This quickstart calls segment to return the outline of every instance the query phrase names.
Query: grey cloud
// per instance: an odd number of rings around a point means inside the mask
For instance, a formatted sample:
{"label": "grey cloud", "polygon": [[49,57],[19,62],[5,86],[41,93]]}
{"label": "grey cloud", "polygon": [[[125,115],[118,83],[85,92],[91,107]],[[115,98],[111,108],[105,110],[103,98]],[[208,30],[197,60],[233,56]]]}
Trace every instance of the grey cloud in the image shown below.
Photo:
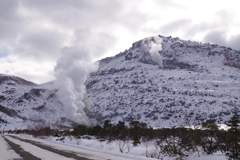
{"label": "grey cloud", "polygon": [[63,35],[61,35],[61,33],[51,30],[39,30],[41,29],[34,31],[26,33],[21,37],[18,43],[18,47],[15,48],[15,53],[20,55],[34,58],[41,59],[45,59],[54,58],[54,55],[55,57],[57,53],[59,48],[62,46],[62,43],[64,39]]}
{"label": "grey cloud", "polygon": [[[186,31],[185,35],[187,35],[191,37],[192,37],[196,34],[201,33],[211,32],[208,34],[217,34],[216,31],[216,30],[220,31],[219,30],[223,32],[223,33],[228,31],[233,22],[234,15],[235,14],[228,10],[218,10],[213,16],[214,18],[209,21],[206,21],[195,24],[193,22],[192,25],[190,25]],[[222,34],[220,33],[219,33],[220,35]],[[211,36],[213,35],[208,35]]]}
{"label": "grey cloud", "polygon": [[16,12],[18,7],[18,1],[1,0],[0,5],[0,42],[3,41],[9,40],[11,38],[15,38],[20,29],[22,28],[21,23],[20,17],[18,16]]}
{"label": "grey cloud", "polygon": [[[157,27],[153,25],[153,28],[143,28],[144,24],[150,21],[160,21],[165,18],[167,18],[167,15],[163,15],[164,11],[170,8],[172,9],[176,8],[180,9],[184,9],[186,8],[181,5],[180,5],[172,0],[164,1],[154,1],[154,3],[159,9],[159,13],[155,15],[152,15],[147,13],[141,12],[136,4],[140,4],[138,0],[135,0],[135,3],[130,10],[126,10],[122,9],[122,13],[120,14],[119,15],[118,19],[119,23],[127,28],[128,28],[131,33],[140,34],[138,33],[142,34],[143,32],[147,32],[154,35],[159,34],[159,32],[163,33],[164,35],[167,30],[168,30],[167,27],[171,26],[172,29],[169,30],[169,33],[171,32],[170,30],[173,30],[177,28],[170,24],[167,24],[161,27],[160,25],[158,29],[152,29]],[[175,23],[176,25],[180,25],[185,23],[187,23],[183,21],[188,21],[188,19],[183,19],[175,21],[170,23]],[[126,6],[129,3],[125,3]]]}
{"label": "grey cloud", "polygon": [[133,10],[131,11],[126,12],[123,14],[119,14],[117,18],[116,16],[117,21],[115,22],[117,27],[117,25],[118,25],[123,27],[128,30],[132,33],[138,34],[136,33],[142,32],[142,25],[146,22],[152,18],[149,15],[142,13],[137,10]]}
{"label": "grey cloud", "polygon": [[[63,0],[43,0],[39,1],[31,0],[13,1],[5,0],[0,2],[0,52],[8,53],[9,55],[13,54],[17,56],[16,61],[26,60],[39,62],[40,60],[44,66],[45,61],[52,63],[61,57],[65,58],[61,61],[66,61],[72,64],[72,59],[81,59],[82,55],[85,60],[90,62],[92,60],[88,57],[102,58],[104,54],[116,44],[117,40],[113,32],[114,26],[118,26],[119,15],[124,8],[121,1],[115,1],[105,0],[101,1],[75,0],[71,0],[67,1]],[[15,70],[15,74],[34,81],[36,80],[35,76],[40,79],[38,75],[31,76],[20,72],[18,74]],[[48,22],[53,29],[44,27],[41,23]],[[66,74],[77,70],[72,67]],[[73,56],[67,60],[68,56],[63,56],[63,54]],[[76,79],[72,73],[71,78]],[[18,13],[19,9],[24,12]],[[70,53],[69,52],[73,52],[76,51],[76,54]],[[35,25],[39,23],[39,27]],[[61,33],[57,31],[63,31]],[[59,61],[57,63],[62,64]]]}
{"label": "grey cloud", "polygon": [[149,35],[159,34],[165,36],[176,36],[173,34],[180,30],[181,31],[183,31],[184,30],[186,35],[189,34],[190,30],[189,32],[189,26],[193,25],[192,24],[192,20],[190,19],[181,19],[173,21],[172,21],[166,24],[164,24],[157,29],[148,28],[144,28],[143,31],[149,33]]}
{"label": "grey cloud", "polygon": [[100,30],[98,29],[112,31],[120,26],[125,28],[132,32],[137,32],[143,23],[152,18],[146,14],[139,11],[139,1],[135,0],[130,2],[125,0],[118,0],[114,1],[110,0],[91,0],[93,1],[85,0],[72,0],[68,1],[62,0],[56,0],[48,1],[50,0],[36,1],[28,0],[24,1],[24,5],[33,10],[42,13],[46,13],[48,18],[49,19],[56,24],[58,24],[63,27],[78,28],[85,28],[87,27],[93,29]]}
{"label": "grey cloud", "polygon": [[116,45],[117,39],[117,38],[110,34],[105,32],[96,32],[90,29],[85,29],[87,28],[81,29],[77,28],[74,33],[75,36],[74,43],[72,44],[80,46],[83,48],[87,49],[89,54],[92,56],[96,57],[100,57],[105,54],[106,51],[107,53],[107,50],[115,45]]}
{"label": "grey cloud", "polygon": [[220,27],[220,23],[214,22],[200,22],[202,23],[193,24],[187,27],[189,28],[185,29],[185,35],[187,35],[191,37],[193,37],[195,34],[208,32],[214,30],[218,29]]}
{"label": "grey cloud", "polygon": [[[63,8],[68,9],[70,7],[75,7],[79,9],[92,8],[97,1],[91,0],[93,1],[85,0],[80,0],[82,1],[76,0],[67,0],[69,1],[63,0],[40,0],[42,1],[34,0],[26,0],[22,1],[22,4],[29,8],[31,8],[43,11],[47,11],[52,12],[59,11],[59,10],[64,12],[64,10],[60,10]],[[52,10],[55,9],[55,11]]]}
{"label": "grey cloud", "polygon": [[[72,50],[76,50],[78,54],[87,54],[96,58],[103,58],[106,52],[111,51],[117,44],[122,43],[118,40],[124,36],[119,36],[119,32],[130,33],[131,40],[135,34],[137,38],[141,36],[148,36],[160,34],[165,35],[174,35],[178,31],[184,32],[185,36],[179,38],[192,37],[198,34],[202,35],[209,33],[205,38],[205,41],[214,41],[214,43],[227,44],[236,47],[239,40],[238,35],[225,42],[225,34],[212,32],[221,30],[223,33],[230,29],[235,17],[235,12],[227,10],[220,10],[216,12],[213,21],[203,22],[194,21],[189,13],[190,17],[179,17],[175,11],[185,11],[185,7],[183,3],[177,2],[176,0],[160,1],[153,1],[159,9],[159,13],[143,13],[140,7],[143,1],[147,3],[149,1],[130,0],[90,0],[23,0],[19,1],[1,0],[0,5],[0,52],[11,54],[20,55],[18,60],[25,59],[29,59],[35,61],[49,61],[54,62],[60,57],[72,48]],[[158,26],[147,26],[148,22],[161,22],[165,17],[169,23]],[[169,13],[177,16],[170,20],[165,11],[173,11]],[[126,35],[126,43],[128,40],[128,35]],[[45,22],[48,24],[40,24]]]}
{"label": "grey cloud", "polygon": [[183,3],[176,3],[176,1],[172,0],[168,0],[166,1],[162,0],[158,0],[157,2],[156,0],[156,4],[159,5],[157,6],[163,9],[174,8],[182,9],[184,10],[187,8],[183,5],[181,4]]}
{"label": "grey cloud", "polygon": [[[42,83],[48,82],[50,78],[52,81],[54,78],[53,73],[52,71],[48,73],[47,71],[44,75],[35,75],[26,71],[16,71],[18,72],[14,72],[14,76],[24,77],[24,79],[29,80],[35,83],[41,84]],[[30,65],[29,67],[31,67]]]}
{"label": "grey cloud", "polygon": [[233,21],[235,17],[235,13],[232,11],[225,9],[224,10],[220,10],[215,13],[215,14],[217,18],[216,22],[217,21],[222,21],[226,23],[222,23],[226,25],[227,24],[231,24]]}
{"label": "grey cloud", "polygon": [[[42,18],[54,24],[54,27],[57,27],[63,30],[68,30],[72,31],[80,29],[84,30],[86,28],[94,32],[94,42],[99,45],[93,45],[97,56],[107,50],[103,48],[112,48],[115,42],[117,42],[117,30],[115,31],[119,26],[128,30],[132,33],[138,33],[141,28],[141,24],[151,18],[145,14],[141,13],[136,5],[129,6],[130,2],[126,3],[128,1],[96,0],[89,1],[87,0],[71,0],[67,1],[63,0],[43,0],[39,1],[31,0],[23,0],[16,4],[9,5],[9,16],[5,17],[13,17],[11,22],[6,22],[6,25],[0,25],[3,32],[0,31],[0,35],[5,33],[5,38],[9,38],[11,41],[8,46],[12,46],[14,53],[34,59],[54,58],[58,54],[58,50],[63,47],[64,39],[62,35],[51,30],[43,29],[39,26],[40,30],[32,31],[31,24],[37,22],[38,19],[29,19],[29,17],[20,17],[15,13],[18,8],[19,7],[31,13],[32,12],[37,15],[36,18]],[[88,37],[86,36],[78,41],[81,43],[89,43],[85,39]],[[0,24],[5,22],[0,20]]]}
{"label": "grey cloud", "polygon": [[231,37],[228,43],[229,46],[235,49],[240,50],[240,34],[237,35],[232,37]]}
{"label": "grey cloud", "polygon": [[169,23],[161,27],[160,29],[164,34],[168,34],[176,31],[180,29],[181,30],[182,30],[192,23],[192,20],[188,19],[179,19],[181,20],[177,20]]}
{"label": "grey cloud", "polygon": [[68,1],[62,0],[53,0],[49,1],[49,0],[38,1],[26,0],[28,1],[24,1],[24,5],[33,10],[37,11],[41,13],[46,13],[49,19],[54,22],[61,25],[68,27],[72,27],[87,26],[92,25],[97,26],[108,23],[116,18],[116,16],[122,9],[122,4],[119,2],[121,1],[102,0],[101,1],[97,0],[87,1],[89,0],[72,0]]}
{"label": "grey cloud", "polygon": [[15,12],[18,5],[18,2],[17,1],[1,0],[0,11],[0,15],[1,19],[7,19],[11,18],[15,16]]}
{"label": "grey cloud", "polygon": [[222,31],[213,31],[215,32],[211,32],[204,37],[204,41],[206,42],[213,43],[224,46],[230,47],[237,50],[240,50],[240,45],[239,47],[240,41],[240,34],[235,36],[233,36],[228,39],[226,33]]}
{"label": "grey cloud", "polygon": [[[58,57],[58,51],[63,47],[63,43],[69,40],[75,43],[83,43],[87,44],[90,36],[95,37],[90,40],[94,42],[91,44],[96,55],[104,54],[105,48],[111,48],[114,44],[112,43],[116,42],[116,38],[113,33],[114,26],[118,26],[117,23],[119,20],[119,15],[123,9],[121,1],[102,0],[104,1],[72,0],[68,1],[62,0],[43,0],[39,1],[29,0],[24,0],[17,4],[8,5],[13,8],[9,13],[10,15],[5,17],[13,17],[11,22],[12,23],[6,22],[7,25],[0,25],[3,34],[12,41],[7,45],[12,46],[14,53],[29,58],[38,60],[54,59],[54,55]],[[14,17],[16,15],[13,11],[17,10],[17,7],[21,7],[29,12],[37,13],[37,18],[43,18],[55,25],[53,26],[63,30],[76,31],[70,39],[65,39],[63,35],[53,30],[40,28],[41,26],[36,30],[31,29],[31,24],[37,22],[38,19],[28,19],[28,17]],[[83,30],[87,28],[92,31],[87,35],[78,39],[76,38],[77,30]],[[15,24],[14,20],[17,20],[26,22],[24,24],[18,23]],[[5,22],[0,19],[0,24]],[[69,44],[73,46],[78,44]],[[21,25],[21,29],[17,27]],[[10,37],[11,33],[14,36]],[[109,47],[104,46],[109,44]],[[5,43],[6,39],[4,39]]]}
{"label": "grey cloud", "polygon": [[225,36],[224,32],[220,31],[214,31],[216,32],[212,32],[208,34],[204,37],[204,41],[217,44],[220,45],[226,46],[227,45],[226,38],[226,34]]}

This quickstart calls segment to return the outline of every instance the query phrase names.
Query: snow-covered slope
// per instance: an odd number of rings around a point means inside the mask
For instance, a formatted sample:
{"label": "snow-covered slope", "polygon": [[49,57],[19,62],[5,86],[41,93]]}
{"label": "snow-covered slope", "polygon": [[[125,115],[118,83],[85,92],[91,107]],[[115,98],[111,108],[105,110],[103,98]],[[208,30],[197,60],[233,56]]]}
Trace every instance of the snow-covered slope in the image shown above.
{"label": "snow-covered slope", "polygon": [[196,42],[186,41],[177,38],[157,36],[144,39],[134,43],[131,48],[113,57],[103,59],[99,61],[99,68],[96,72],[92,73],[86,83],[87,90],[87,94],[84,101],[87,105],[86,111],[89,117],[95,119],[99,122],[108,119],[112,120],[113,122],[138,120],[149,124],[156,127],[180,125],[189,125],[204,121],[211,118],[216,118],[221,124],[231,116],[230,110],[235,106],[240,106],[240,52],[232,49],[214,44],[204,44]]}
{"label": "snow-covered slope", "polygon": [[33,128],[40,125],[57,127],[61,125],[64,126],[69,126],[70,122],[66,121],[67,119],[65,114],[63,110],[63,106],[55,94],[56,90],[51,90],[45,85],[38,85],[15,76],[9,76],[0,74],[0,129],[16,129]]}
{"label": "snow-covered slope", "polygon": [[[131,48],[113,57],[106,58],[99,61],[99,68],[96,72],[92,73],[86,82],[86,87],[87,91],[84,101],[86,105],[85,111],[92,120],[101,124],[104,120],[109,119],[113,122],[124,121],[128,122],[135,120],[145,122],[154,127],[159,127],[179,125],[189,125],[196,124],[211,118],[217,119],[218,123],[222,123],[231,116],[231,109],[235,106],[240,106],[240,51],[233,50],[229,48],[212,44],[204,44],[196,42],[186,41],[177,38],[157,36],[146,38],[134,43]],[[39,124],[56,127],[60,126],[71,126],[72,123],[66,115],[64,107],[56,93],[57,91],[53,86],[53,82],[40,85],[29,82],[18,77],[0,74],[0,129],[16,129],[31,128]]]}

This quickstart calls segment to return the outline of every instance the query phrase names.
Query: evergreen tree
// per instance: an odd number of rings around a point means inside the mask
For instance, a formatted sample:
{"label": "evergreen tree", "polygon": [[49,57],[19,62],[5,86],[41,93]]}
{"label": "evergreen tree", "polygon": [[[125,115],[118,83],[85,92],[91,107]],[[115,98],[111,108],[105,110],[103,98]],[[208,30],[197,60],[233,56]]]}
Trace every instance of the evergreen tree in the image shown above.
{"label": "evergreen tree", "polygon": [[112,142],[113,138],[112,127],[113,129],[113,123],[112,125],[110,120],[105,120],[104,123],[103,128],[99,131],[98,135],[98,139],[99,138],[102,140],[106,140],[107,138],[108,142]]}
{"label": "evergreen tree", "polygon": [[141,141],[142,131],[147,128],[147,124],[142,122],[137,121],[133,121],[129,123],[130,129],[130,135],[133,141],[133,145],[136,146],[139,144],[141,144]]}
{"label": "evergreen tree", "polygon": [[118,124],[114,125],[112,131],[113,129],[113,133],[114,139],[126,139],[127,134],[126,136],[125,132],[126,134],[125,130],[127,129],[127,125],[126,127],[125,122],[119,121]]}
{"label": "evergreen tree", "polygon": [[228,122],[225,124],[229,127],[230,127],[228,131],[229,133],[228,146],[229,147],[227,152],[226,155],[227,157],[228,155],[229,159],[235,160],[239,160],[240,158],[240,125],[240,113],[239,109],[235,106],[233,110],[232,111],[232,116]]}
{"label": "evergreen tree", "polygon": [[78,125],[77,128],[76,126],[72,132],[73,135],[75,136],[82,137],[83,135],[87,135],[88,133],[88,128],[84,125]]}
{"label": "evergreen tree", "polygon": [[102,128],[101,126],[97,125],[91,128],[89,128],[88,133],[90,135],[97,136]]}
{"label": "evergreen tree", "polygon": [[202,144],[201,145],[205,153],[209,154],[213,154],[215,152],[219,149],[218,142],[218,137],[217,135],[219,131],[218,127],[216,123],[216,120],[214,119],[209,119],[211,120],[207,120],[207,121],[202,123],[202,128],[206,130],[204,130],[205,133],[202,138],[201,141],[203,142],[201,142]]}

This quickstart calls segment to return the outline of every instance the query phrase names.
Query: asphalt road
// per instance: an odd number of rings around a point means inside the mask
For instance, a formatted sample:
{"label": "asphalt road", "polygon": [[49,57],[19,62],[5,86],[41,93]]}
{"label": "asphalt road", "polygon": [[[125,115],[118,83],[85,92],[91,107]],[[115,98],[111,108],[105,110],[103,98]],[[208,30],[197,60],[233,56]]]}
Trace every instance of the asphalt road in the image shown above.
{"label": "asphalt road", "polygon": [[[29,143],[38,147],[45,150],[58,154],[65,157],[74,159],[79,160],[92,160],[85,157],[83,157],[79,155],[80,153],[73,152],[62,150],[57,149],[47,145],[43,144],[42,143],[30,140],[22,139],[18,137],[14,136],[9,136],[10,137],[17,139],[24,142]],[[41,159],[34,155],[24,150],[21,146],[17,144],[12,142],[12,141],[7,138],[8,136],[3,136],[5,140],[15,152],[19,154],[23,159],[13,159],[16,160],[41,160]]]}
{"label": "asphalt road", "polygon": [[[4,139],[14,151],[22,157],[22,160],[41,160],[41,159],[36,157],[28,152],[24,151],[20,146],[20,145],[14,143],[9,140],[5,137],[3,137]],[[14,160],[16,160],[15,158]],[[18,160],[20,160],[19,158]]]}

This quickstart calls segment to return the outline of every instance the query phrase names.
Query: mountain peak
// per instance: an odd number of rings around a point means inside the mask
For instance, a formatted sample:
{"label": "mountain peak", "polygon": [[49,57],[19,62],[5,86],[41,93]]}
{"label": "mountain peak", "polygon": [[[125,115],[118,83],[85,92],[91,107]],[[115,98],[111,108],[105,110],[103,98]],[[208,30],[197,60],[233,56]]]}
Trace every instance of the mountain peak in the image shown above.
{"label": "mountain peak", "polygon": [[14,85],[14,84],[27,85],[36,85],[35,83],[22,79],[22,78],[10,75],[0,74],[0,84],[5,83],[10,83]]}
{"label": "mountain peak", "polygon": [[186,114],[190,114],[194,120],[199,122],[212,118],[216,118],[219,123],[223,123],[231,114],[230,110],[235,105],[239,105],[240,71],[240,52],[227,47],[197,42],[182,40],[178,38],[159,36],[154,36],[143,39],[134,43],[131,48],[113,57],[107,58],[100,61],[99,69],[90,76],[86,83],[87,89],[86,101],[88,115],[95,118],[99,121],[110,119],[115,122],[122,120],[128,121],[135,120],[146,122],[153,126],[158,126],[181,125]]}

